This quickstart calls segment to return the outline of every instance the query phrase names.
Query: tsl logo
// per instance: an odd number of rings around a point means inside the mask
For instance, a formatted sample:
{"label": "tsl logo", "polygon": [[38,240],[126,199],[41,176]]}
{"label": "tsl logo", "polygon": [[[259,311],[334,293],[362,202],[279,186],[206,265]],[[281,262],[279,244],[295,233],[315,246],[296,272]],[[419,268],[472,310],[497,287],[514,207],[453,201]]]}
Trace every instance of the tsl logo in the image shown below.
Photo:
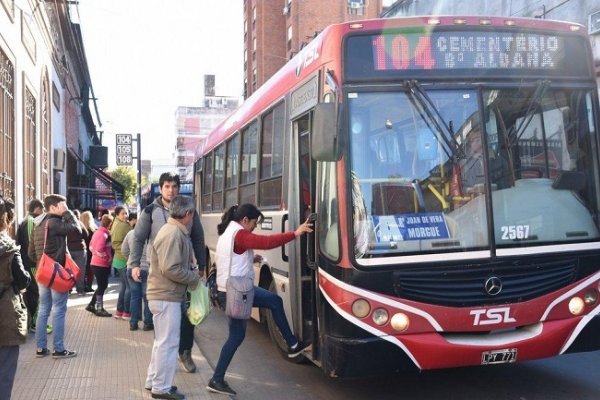
{"label": "tsl logo", "polygon": [[511,323],[516,322],[516,319],[510,316],[510,307],[496,307],[498,308],[480,309],[470,310],[470,315],[474,315],[474,319],[473,326],[492,325],[506,323]]}
{"label": "tsl logo", "polygon": [[303,69],[307,67],[313,62],[317,60],[320,56],[321,46],[321,40],[310,42],[307,46],[303,48],[298,56],[298,62],[296,66],[296,76],[300,76]]}

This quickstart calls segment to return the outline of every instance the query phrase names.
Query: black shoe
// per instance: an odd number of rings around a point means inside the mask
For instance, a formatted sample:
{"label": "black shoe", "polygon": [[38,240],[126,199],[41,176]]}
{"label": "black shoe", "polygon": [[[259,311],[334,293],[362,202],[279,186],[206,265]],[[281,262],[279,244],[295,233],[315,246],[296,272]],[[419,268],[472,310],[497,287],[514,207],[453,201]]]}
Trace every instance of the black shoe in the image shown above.
{"label": "black shoe", "polygon": [[175,390],[173,390],[173,386],[170,391],[166,393],[156,393],[152,392],[151,395],[152,398],[161,399],[180,400],[184,400],[185,398],[184,394],[179,393]]}
{"label": "black shoe", "polygon": [[138,329],[138,325],[136,324],[134,325],[130,325],[130,326],[129,330],[132,331],[137,331]]}
{"label": "black shoe", "polygon": [[207,390],[211,392],[232,395],[236,395],[237,393],[228,385],[226,381],[219,383],[211,379],[206,387]]}
{"label": "black shoe", "polygon": [[96,314],[96,310],[95,305],[89,304],[87,305],[89,306],[86,306],[85,310],[92,313],[92,314]]}
{"label": "black shoe", "polygon": [[40,350],[37,350],[36,353],[36,357],[39,358],[45,357],[49,355],[50,355],[50,351],[48,348],[44,348]]}
{"label": "black shoe", "polygon": [[291,347],[288,347],[288,356],[289,358],[293,358],[301,354],[308,346],[308,345],[300,341],[298,341],[295,346]]}
{"label": "black shoe", "polygon": [[143,329],[143,331],[150,331],[154,330],[154,325],[152,324],[144,324]]}
{"label": "black shoe", "polygon": [[78,356],[76,355],[78,354],[74,351],[63,350],[62,352],[54,351],[52,354],[52,358],[57,359],[66,358],[70,358]]}
{"label": "black shoe", "polygon": [[100,317],[112,317],[112,314],[107,312],[104,308],[99,308],[101,309],[96,310],[95,314]]}
{"label": "black shoe", "polygon": [[193,374],[196,370],[196,366],[191,356],[191,350],[184,350],[182,354],[179,354],[179,359],[182,364],[183,368],[188,372]]}
{"label": "black shoe", "polygon": [[[170,391],[175,391],[177,390],[177,386],[173,385],[173,387],[172,385]],[[150,391],[151,391],[152,388],[150,387],[145,387],[145,390]]]}
{"label": "black shoe", "polygon": [[86,293],[90,293],[96,291],[90,286],[86,286],[84,289],[84,290]]}

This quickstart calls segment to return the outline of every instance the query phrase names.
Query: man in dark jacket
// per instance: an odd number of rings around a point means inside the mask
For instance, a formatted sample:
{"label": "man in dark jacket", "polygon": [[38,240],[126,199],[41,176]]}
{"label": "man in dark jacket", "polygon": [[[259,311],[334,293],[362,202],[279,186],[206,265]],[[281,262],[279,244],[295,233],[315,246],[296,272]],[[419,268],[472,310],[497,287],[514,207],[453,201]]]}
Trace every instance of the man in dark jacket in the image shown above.
{"label": "man in dark jacket", "polygon": [[34,226],[34,219],[44,212],[44,205],[42,201],[38,199],[32,199],[28,205],[28,214],[21,222],[18,227],[16,244],[20,246],[20,250],[21,256],[25,269],[30,275],[32,279],[23,297],[28,311],[28,329],[35,332],[36,315],[39,301],[39,291],[38,286],[34,278],[35,276],[36,263],[29,258],[28,251],[30,239],[32,238]]}
{"label": "man in dark jacket", "polygon": [[[177,174],[167,172],[162,174],[159,179],[159,184],[161,196],[156,199],[140,213],[136,224],[127,265],[131,269],[132,279],[141,282],[140,258],[145,244],[151,246],[153,241],[161,227],[167,222],[169,215],[169,209],[172,199],[179,194],[180,179]],[[182,308],[179,350],[179,359],[185,370],[191,373],[195,372],[196,368],[191,356],[194,337],[194,327],[189,321],[185,312],[185,303]],[[200,271],[204,271],[206,264],[206,253],[203,230],[198,213],[194,211],[193,219],[189,228],[195,259]]]}
{"label": "man in dark jacket", "polygon": [[85,295],[85,276],[84,272],[86,267],[86,259],[87,255],[84,228],[79,220],[80,215],[80,211],[76,209],[72,211],[81,229],[80,231],[74,230],[69,232],[67,236],[67,247],[71,256],[82,272],[76,282],[75,287],[77,294],[81,296]]}
{"label": "man in dark jacket", "polygon": [[[40,215],[36,220],[33,237],[34,241],[29,247],[28,252],[29,257],[37,263],[44,252],[61,265],[65,264],[67,245],[66,237],[70,232],[75,231],[81,232],[80,226],[72,212],[68,209],[65,197],[55,194],[45,196],[44,203],[47,214]],[[54,306],[53,319],[53,340],[54,350],[52,354],[52,358],[67,358],[77,356],[76,352],[65,349],[64,342],[64,333],[65,317],[69,293],[61,293],[41,284],[39,285],[40,299],[36,326],[46,326],[50,313]],[[36,357],[44,357],[50,354],[47,344],[47,334],[41,329],[36,329],[36,336],[37,348]]]}

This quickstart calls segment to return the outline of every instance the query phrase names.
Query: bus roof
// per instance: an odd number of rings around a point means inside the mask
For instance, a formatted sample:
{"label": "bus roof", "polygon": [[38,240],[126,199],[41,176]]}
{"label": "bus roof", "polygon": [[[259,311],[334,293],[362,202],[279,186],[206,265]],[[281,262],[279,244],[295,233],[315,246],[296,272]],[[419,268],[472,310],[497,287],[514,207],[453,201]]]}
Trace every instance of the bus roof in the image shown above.
{"label": "bus roof", "polygon": [[[412,17],[360,20],[329,25],[255,92],[237,109],[208,135],[198,156],[200,158],[250,122],[264,111],[274,105],[288,93],[291,88],[295,87],[312,75],[322,64],[337,60],[336,70],[341,72],[341,40],[348,32],[372,31],[410,27],[462,26],[466,28],[476,26],[511,27],[560,32],[570,32],[588,37],[584,25],[571,22],[525,18],[473,16],[414,16]],[[338,86],[341,82],[341,76],[335,76]]]}

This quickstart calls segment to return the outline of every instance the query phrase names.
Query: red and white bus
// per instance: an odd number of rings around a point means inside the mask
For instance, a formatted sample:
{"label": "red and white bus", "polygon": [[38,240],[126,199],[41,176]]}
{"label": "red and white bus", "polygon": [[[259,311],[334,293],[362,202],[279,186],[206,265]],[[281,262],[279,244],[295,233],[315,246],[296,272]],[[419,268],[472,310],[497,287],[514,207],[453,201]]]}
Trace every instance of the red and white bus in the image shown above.
{"label": "red and white bus", "polygon": [[[287,316],[296,334],[313,346],[304,355],[331,376],[356,376],[409,369],[429,369],[517,362],[600,348],[600,176],[598,126],[598,99],[590,45],[583,26],[555,21],[494,17],[416,17],[343,23],[327,27],[210,135],[195,166],[195,183],[211,264],[217,240],[216,227],[224,210],[233,204],[256,203],[266,216],[257,232],[272,233],[293,229],[311,213],[317,213],[315,234],[263,254],[264,263],[255,265],[257,284],[278,293],[284,300]],[[269,316],[255,310],[254,318],[267,321],[273,340],[282,350],[286,347]]]}

